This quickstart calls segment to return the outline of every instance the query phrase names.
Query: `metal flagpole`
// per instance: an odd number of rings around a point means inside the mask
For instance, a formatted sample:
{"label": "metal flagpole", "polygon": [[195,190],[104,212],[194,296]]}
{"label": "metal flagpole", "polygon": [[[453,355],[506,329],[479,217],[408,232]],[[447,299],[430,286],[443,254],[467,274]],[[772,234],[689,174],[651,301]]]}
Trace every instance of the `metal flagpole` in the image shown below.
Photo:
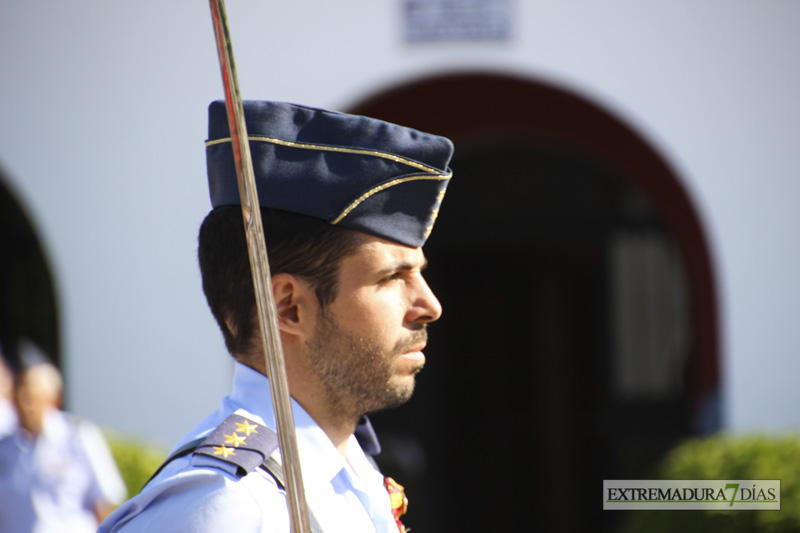
{"label": "metal flagpole", "polygon": [[233,54],[223,0],[210,0],[210,4],[224,88],[227,113],[245,228],[267,370],[270,381],[287,496],[287,503],[292,530],[296,533],[306,533],[311,531],[297,448],[295,430],[282,347],[277,322],[276,311],[258,198],[243,110],[234,63]]}

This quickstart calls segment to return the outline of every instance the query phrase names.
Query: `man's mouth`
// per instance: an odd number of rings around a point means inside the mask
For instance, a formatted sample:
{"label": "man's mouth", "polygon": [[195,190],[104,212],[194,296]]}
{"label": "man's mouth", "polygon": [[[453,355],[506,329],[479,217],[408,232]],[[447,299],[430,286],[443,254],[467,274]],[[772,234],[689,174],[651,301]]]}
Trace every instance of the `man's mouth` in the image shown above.
{"label": "man's mouth", "polygon": [[398,344],[395,353],[402,354],[417,352],[421,353],[427,345],[427,339],[428,337],[426,328],[422,328],[411,333],[411,335],[406,339]]}

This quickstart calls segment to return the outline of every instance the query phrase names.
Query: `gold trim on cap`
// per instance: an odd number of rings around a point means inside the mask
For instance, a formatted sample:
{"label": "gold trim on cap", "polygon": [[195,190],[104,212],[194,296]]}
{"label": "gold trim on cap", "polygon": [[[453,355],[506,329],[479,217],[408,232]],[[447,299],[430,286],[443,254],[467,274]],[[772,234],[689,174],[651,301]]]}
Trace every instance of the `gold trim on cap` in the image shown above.
{"label": "gold trim on cap", "polygon": [[[283,140],[270,137],[252,135],[248,137],[250,141],[264,142],[294,148],[371,156],[381,158],[406,165],[427,173],[398,178],[374,187],[363,194],[349,205],[330,223],[334,225],[340,222],[362,202],[373,195],[393,186],[412,181],[423,180],[431,180],[442,181],[449,180],[452,176],[452,172],[443,172],[438,169],[423,164],[417,161],[381,151],[324,145],[320,145]],[[206,147],[232,141],[230,137],[213,140],[209,140],[204,143]],[[441,191],[436,199],[441,202],[445,191]],[[427,228],[426,235],[431,232],[432,225]],[[434,211],[432,222],[436,217],[438,209]]]}
{"label": "gold trim on cap", "polygon": [[335,219],[330,223],[333,225],[337,224],[362,202],[371,196],[386,189],[396,185],[412,181],[425,180],[430,180],[443,181],[448,180],[452,177],[452,173],[447,174],[429,175],[417,175],[400,178],[395,179],[377,186],[363,194],[353,202]]}
{"label": "gold trim on cap", "polygon": [[[428,166],[413,160],[392,154],[375,150],[360,149],[325,145],[320,145],[283,140],[271,137],[251,135],[247,137],[251,141],[265,142],[288,147],[313,150],[362,155],[367,155],[381,158],[404,164],[423,171],[436,174],[441,174],[441,171],[433,167]],[[206,147],[231,141],[230,137],[213,140],[209,140],[204,143]]]}

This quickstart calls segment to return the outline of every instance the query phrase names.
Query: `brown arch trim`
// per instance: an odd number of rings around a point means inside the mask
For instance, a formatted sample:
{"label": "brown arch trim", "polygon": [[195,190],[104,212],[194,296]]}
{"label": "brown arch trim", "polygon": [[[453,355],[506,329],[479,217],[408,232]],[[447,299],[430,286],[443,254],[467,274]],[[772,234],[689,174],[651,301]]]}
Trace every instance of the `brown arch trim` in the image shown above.
{"label": "brown arch trim", "polygon": [[680,179],[663,158],[632,128],[598,105],[579,95],[547,83],[512,76],[469,72],[448,74],[409,83],[380,93],[356,105],[350,112],[376,117],[447,136],[456,141],[493,131],[514,132],[553,139],[600,159],[617,170],[647,195],[674,236],[683,255],[693,301],[693,356],[690,369],[693,404],[697,407],[719,387],[719,352],[717,299],[711,258],[705,235],[696,210]]}

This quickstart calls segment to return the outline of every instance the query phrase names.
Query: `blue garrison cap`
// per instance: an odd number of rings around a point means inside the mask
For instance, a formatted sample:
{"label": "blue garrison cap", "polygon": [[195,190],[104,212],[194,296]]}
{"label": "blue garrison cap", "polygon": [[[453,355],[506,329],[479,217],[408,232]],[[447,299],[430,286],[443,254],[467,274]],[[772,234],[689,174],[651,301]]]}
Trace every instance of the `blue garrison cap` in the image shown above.
{"label": "blue garrison cap", "polygon": [[[452,144],[448,139],[371,118],[278,102],[245,101],[243,105],[260,205],[318,218],[332,224],[361,231],[413,247],[421,247],[430,233],[452,173],[448,166],[453,150]],[[206,144],[209,187],[213,207],[241,204],[224,101],[215,101],[209,107],[209,136]]]}

